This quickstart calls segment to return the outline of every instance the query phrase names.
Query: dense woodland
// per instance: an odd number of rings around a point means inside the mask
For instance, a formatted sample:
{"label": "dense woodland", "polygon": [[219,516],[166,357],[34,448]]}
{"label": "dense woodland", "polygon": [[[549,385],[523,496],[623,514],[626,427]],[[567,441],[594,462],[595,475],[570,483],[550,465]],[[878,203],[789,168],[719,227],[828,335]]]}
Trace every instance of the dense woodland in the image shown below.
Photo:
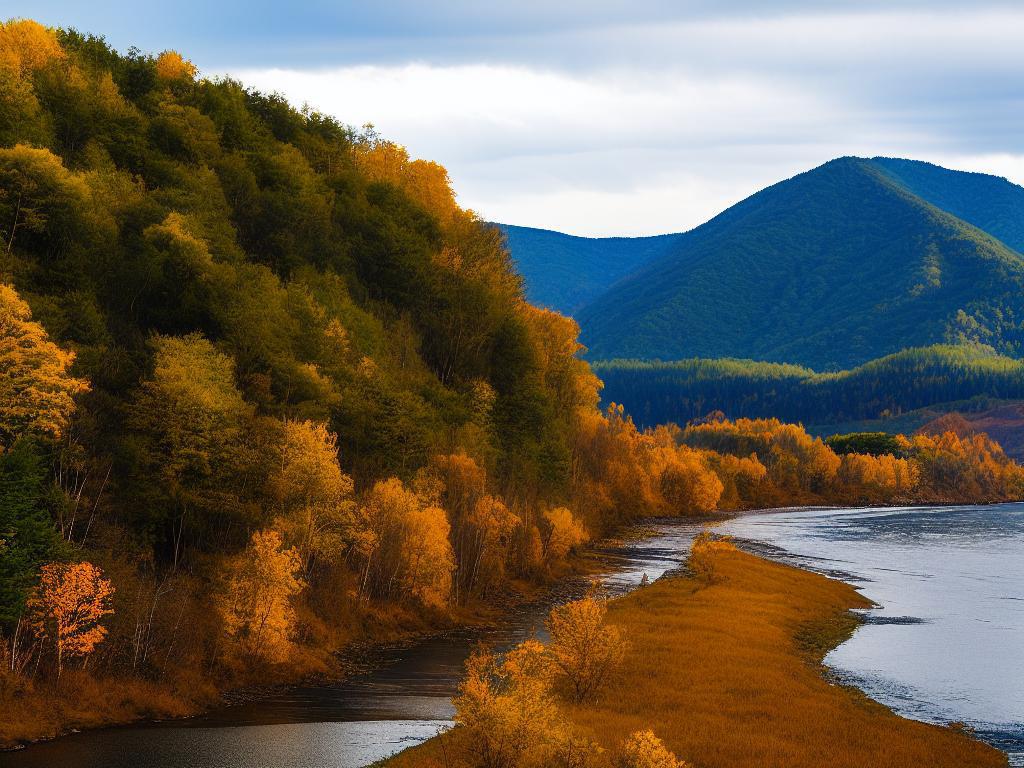
{"label": "dense woodland", "polygon": [[1024,362],[998,354],[992,348],[975,344],[937,346],[904,350],[843,372],[821,373],[796,365],[728,359],[692,359],[671,362],[620,360],[593,363],[593,368],[604,383],[603,397],[623,404],[638,423],[648,426],[672,421],[682,423],[717,410],[731,417],[777,417],[786,421],[820,425],[885,418],[932,405],[987,398],[1024,399]]}
{"label": "dense woodland", "polygon": [[582,544],[636,518],[801,501],[1019,498],[1024,475],[991,440],[950,435],[901,441],[891,453],[840,455],[799,428],[768,419],[639,430],[620,407],[598,408],[599,381],[583,360],[574,321],[528,304],[499,232],[456,204],[445,170],[364,129],[355,130],[229,80],[205,80],[177,52],[117,54],[100,38],[14,20],[0,28],[0,638],[0,742],[49,735],[65,727],[189,711],[228,687],[339,670],[336,652],[359,640],[377,640],[470,618],[559,574]]}

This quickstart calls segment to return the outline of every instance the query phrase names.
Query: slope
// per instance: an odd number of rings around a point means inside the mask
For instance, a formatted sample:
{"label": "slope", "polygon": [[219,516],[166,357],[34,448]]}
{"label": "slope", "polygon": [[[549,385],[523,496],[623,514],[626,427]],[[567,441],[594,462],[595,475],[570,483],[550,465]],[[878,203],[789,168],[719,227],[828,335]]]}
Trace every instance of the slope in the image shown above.
{"label": "slope", "polygon": [[638,358],[733,357],[792,362],[823,370],[847,367],[908,347],[947,341],[981,341],[1011,355],[1020,349],[1024,258],[996,238],[925,201],[895,180],[881,164],[859,158],[841,158],[761,191],[689,233],[677,248],[625,278],[579,313],[584,342],[595,358],[630,357]]}
{"label": "slope", "polygon": [[526,280],[527,299],[533,303],[571,315],[596,298],[618,280],[644,264],[667,253],[686,236],[681,234],[631,238],[624,237],[602,238],[579,237],[542,229],[502,224],[498,224],[519,271]]}

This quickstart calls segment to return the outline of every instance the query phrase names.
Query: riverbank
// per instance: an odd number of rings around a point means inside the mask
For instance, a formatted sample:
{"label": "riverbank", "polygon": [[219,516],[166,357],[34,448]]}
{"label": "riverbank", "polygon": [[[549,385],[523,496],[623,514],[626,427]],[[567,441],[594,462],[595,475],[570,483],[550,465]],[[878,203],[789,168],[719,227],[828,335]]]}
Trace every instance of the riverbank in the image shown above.
{"label": "riverbank", "polygon": [[[714,554],[715,580],[710,584],[685,576],[667,578],[613,602],[608,618],[625,629],[633,647],[617,680],[594,705],[565,707],[565,717],[606,750],[601,759],[610,764],[618,744],[634,730],[650,728],[680,757],[701,768],[731,768],[752,764],[760,768],[879,767],[984,768],[1007,765],[1006,755],[957,730],[901,718],[855,689],[834,684],[821,662],[827,652],[848,638],[858,623],[850,609],[868,607],[869,602],[850,585],[734,550]],[[454,768],[473,764],[459,729],[391,759],[388,768]]]}

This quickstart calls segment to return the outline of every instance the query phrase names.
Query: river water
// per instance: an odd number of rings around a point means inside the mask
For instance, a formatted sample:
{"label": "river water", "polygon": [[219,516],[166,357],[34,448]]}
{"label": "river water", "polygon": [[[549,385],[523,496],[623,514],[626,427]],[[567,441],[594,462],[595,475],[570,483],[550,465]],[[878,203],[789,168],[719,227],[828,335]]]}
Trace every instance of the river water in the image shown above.
{"label": "river water", "polygon": [[[550,602],[523,610],[495,629],[468,630],[420,641],[406,647],[380,651],[373,672],[335,685],[290,688],[244,704],[227,707],[196,718],[97,730],[76,734],[0,755],[0,766],[16,768],[302,768],[360,768],[418,743],[451,726],[452,699],[463,672],[463,663],[475,645],[484,640],[498,649],[508,648],[536,633],[541,637]],[[593,578],[600,579],[607,593],[618,596],[636,587],[646,573],[651,581],[683,563],[693,536],[702,529],[698,523],[676,521],[651,526],[655,535],[595,551],[596,574],[562,585],[553,602],[583,595]]]}
{"label": "river water", "polygon": [[843,682],[852,683],[903,716],[939,723],[962,721],[974,728],[978,736],[1009,753],[1012,765],[1024,766],[1024,504],[1009,505],[835,510],[785,510],[736,518],[719,527],[718,531],[755,543],[752,549],[853,583],[879,607],[865,611],[865,621],[851,639],[834,650],[824,660]]}
{"label": "river water", "polygon": [[[936,722],[963,721],[977,729],[978,735],[1010,753],[1013,764],[1024,766],[1024,528],[1024,504],[979,507],[789,510],[743,515],[717,527],[758,552],[851,582],[880,607],[865,612],[865,623],[825,660],[835,673],[905,716]],[[496,629],[460,632],[381,652],[375,671],[338,685],[294,688],[195,718],[76,734],[13,753],[0,753],[0,765],[16,768],[359,768],[429,738],[450,724],[452,699],[470,649],[481,640],[506,648],[540,630],[549,606],[541,605],[521,612]],[[652,526],[655,535],[596,552],[599,575],[611,595],[634,589],[646,572],[651,580],[681,564],[699,524],[669,520]],[[586,581],[570,583],[556,598],[565,600],[583,592]]]}

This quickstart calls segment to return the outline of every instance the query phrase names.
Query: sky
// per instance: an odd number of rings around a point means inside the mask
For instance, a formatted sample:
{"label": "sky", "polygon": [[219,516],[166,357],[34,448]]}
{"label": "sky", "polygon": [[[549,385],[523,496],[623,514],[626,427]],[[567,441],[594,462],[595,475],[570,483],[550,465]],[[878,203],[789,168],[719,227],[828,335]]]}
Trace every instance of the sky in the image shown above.
{"label": "sky", "polygon": [[275,91],[354,126],[373,123],[381,134],[406,146],[412,156],[439,161],[448,169],[461,204],[490,220],[593,236],[652,234],[688,230],[763,187],[842,155],[909,157],[1024,181],[1024,2],[889,0],[779,0],[506,1],[363,0],[359,2],[266,2],[262,0],[177,0],[171,3],[0,0],[0,17],[24,17],[104,35],[117,49],[180,50],[208,77],[231,76],[264,91]]}

